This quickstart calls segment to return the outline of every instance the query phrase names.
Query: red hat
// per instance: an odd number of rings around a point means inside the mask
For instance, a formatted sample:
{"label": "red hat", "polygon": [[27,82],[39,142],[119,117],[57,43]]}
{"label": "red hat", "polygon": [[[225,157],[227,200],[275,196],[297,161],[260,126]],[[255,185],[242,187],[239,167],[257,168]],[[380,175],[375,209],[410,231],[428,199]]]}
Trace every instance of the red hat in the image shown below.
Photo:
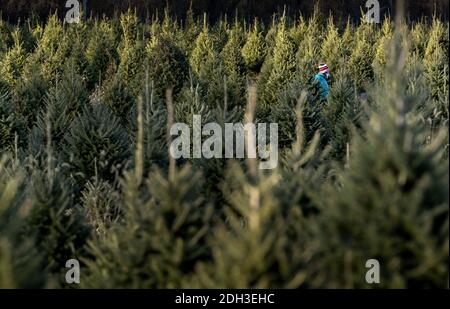
{"label": "red hat", "polygon": [[328,68],[327,64],[320,64],[318,68],[319,68],[319,72],[323,74],[327,73],[329,72],[329,68]]}

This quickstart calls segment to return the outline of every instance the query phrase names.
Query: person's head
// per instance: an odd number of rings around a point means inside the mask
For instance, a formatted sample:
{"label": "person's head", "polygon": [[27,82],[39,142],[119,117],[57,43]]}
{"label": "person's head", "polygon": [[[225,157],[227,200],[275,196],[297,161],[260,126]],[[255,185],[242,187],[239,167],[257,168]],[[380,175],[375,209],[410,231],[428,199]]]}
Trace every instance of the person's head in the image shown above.
{"label": "person's head", "polygon": [[326,78],[328,79],[330,75],[329,69],[326,63],[324,62],[320,62],[318,67],[319,71],[319,73],[325,75]]}

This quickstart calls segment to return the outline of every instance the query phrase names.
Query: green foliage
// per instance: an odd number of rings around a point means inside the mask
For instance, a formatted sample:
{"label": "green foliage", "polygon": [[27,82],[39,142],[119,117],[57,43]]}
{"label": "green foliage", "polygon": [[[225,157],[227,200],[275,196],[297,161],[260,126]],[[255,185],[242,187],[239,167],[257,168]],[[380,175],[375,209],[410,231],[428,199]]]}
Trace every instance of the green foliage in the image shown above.
{"label": "green foliage", "polygon": [[321,51],[322,61],[324,61],[333,72],[338,72],[340,62],[344,55],[344,47],[340,36],[338,30],[338,28],[334,25],[332,17],[330,15],[327,28],[325,37],[321,46]]}
{"label": "green foliage", "polygon": [[56,171],[51,167],[45,173],[37,170],[31,178],[30,195],[32,202],[30,213],[24,233],[29,233],[36,236],[36,247],[42,254],[45,260],[46,269],[53,275],[57,276],[57,282],[62,282],[67,269],[65,267],[66,261],[71,258],[78,259],[83,255],[83,247],[86,240],[89,235],[84,223],[80,210],[75,207],[71,196],[71,185]]}
{"label": "green foliage", "polygon": [[15,86],[16,82],[19,78],[24,67],[26,62],[27,54],[25,50],[22,45],[19,32],[16,30],[14,33],[14,44],[12,48],[6,52],[4,56],[2,61],[0,61],[0,73],[4,82],[6,82],[7,86],[11,88]]}
{"label": "green foliage", "polygon": [[351,141],[352,133],[353,129],[360,127],[364,110],[364,100],[359,100],[356,96],[356,90],[352,82],[349,78],[347,72],[343,69],[338,75],[328,102],[324,108],[324,115],[327,121],[332,148],[332,155],[340,159],[343,159],[347,151],[347,147]]}
{"label": "green foliage", "polygon": [[101,237],[105,235],[111,227],[118,223],[121,211],[118,204],[119,199],[119,195],[117,191],[115,191],[114,187],[107,182],[101,181],[95,179],[92,181],[87,181],[85,188],[81,194],[82,196],[81,201],[86,219],[87,223],[95,233]]}
{"label": "green foliage", "polygon": [[242,56],[247,69],[251,72],[258,73],[260,70],[264,61],[266,51],[265,46],[264,38],[261,31],[260,32],[259,26],[257,20],[255,20],[254,26],[252,30],[248,34],[247,39],[242,49]]}
{"label": "green foliage", "polygon": [[26,139],[26,124],[23,118],[16,112],[14,107],[10,99],[7,95],[0,95],[0,153],[8,151],[12,153],[19,147],[24,146]]}
{"label": "green foliage", "polygon": [[193,273],[195,262],[208,257],[208,248],[205,243],[205,237],[208,232],[208,223],[212,210],[198,193],[202,178],[200,173],[186,165],[171,178],[167,178],[159,171],[154,171],[141,189],[131,174],[126,175],[123,186],[126,193],[124,197],[124,211],[125,223],[110,231],[104,240],[93,242],[89,247],[92,254],[100,258],[86,261],[88,276],[83,283],[86,287],[107,288],[173,288],[182,287],[184,276],[188,276]]}
{"label": "green foliage", "polygon": [[127,134],[119,123],[119,119],[114,116],[108,108],[100,103],[98,103],[92,106],[87,105],[83,108],[82,113],[79,117],[74,120],[64,137],[64,141],[63,151],[70,165],[73,176],[77,179],[79,184],[82,184],[95,176],[103,180],[114,182],[115,177],[125,166],[130,154]]}
{"label": "green foliage", "polygon": [[104,77],[110,64],[117,58],[117,52],[114,48],[116,40],[114,30],[109,22],[103,21],[95,23],[91,33],[90,33],[87,46],[85,51],[86,65],[87,70],[86,74],[88,79],[89,90],[93,88],[95,84],[99,83]]}
{"label": "green foliage", "polygon": [[437,287],[446,285],[448,269],[444,262],[448,260],[448,165],[443,159],[443,154],[446,132],[442,131],[431,143],[424,145],[428,131],[414,111],[415,100],[406,96],[402,77],[403,61],[399,53],[392,56],[385,87],[378,89],[374,97],[384,108],[371,113],[370,120],[364,125],[365,133],[356,136],[351,149],[349,169],[340,173],[339,187],[334,187],[327,191],[317,222],[315,233],[319,246],[314,254],[318,259],[308,265],[312,274],[322,274],[311,281],[313,287],[335,287],[360,288],[369,286],[358,277],[364,270],[364,261],[372,257],[383,263],[380,287],[389,288]]}
{"label": "green foliage", "polygon": [[0,56],[8,50],[12,42],[12,37],[10,28],[12,27],[0,17]]}
{"label": "green foliage", "polygon": [[[318,21],[318,17],[315,13],[309,20],[306,32],[303,39],[300,43],[296,55],[296,61],[297,75],[299,79],[303,82],[305,82],[315,75],[317,72],[317,66],[320,61],[329,61],[326,59],[320,59],[321,48],[322,34],[319,28]],[[326,45],[322,45],[326,48]]]}
{"label": "green foliage", "polygon": [[386,57],[387,51],[390,45],[390,40],[392,40],[393,32],[392,26],[390,20],[385,19],[382,26],[381,33],[380,37],[377,43],[377,46],[374,58],[373,65],[375,75],[380,81],[383,80],[383,75],[384,71],[387,61]]}
{"label": "green foliage", "polygon": [[6,156],[2,156],[0,160],[0,288],[39,288],[44,287],[47,281],[47,275],[43,268],[43,259],[39,251],[34,247],[35,241],[33,235],[23,233],[30,211],[30,200],[27,199],[24,193],[26,189],[24,184],[25,172],[21,169],[16,168],[12,159]]}
{"label": "green foliage", "polygon": [[188,75],[188,63],[185,56],[182,52],[169,37],[159,35],[153,37],[151,42],[147,46],[149,75],[148,78],[154,82],[154,87],[159,97],[163,97],[167,88],[173,88],[175,93],[178,94]]}
{"label": "green foliage", "polygon": [[[163,17],[153,16],[142,24],[132,10],[113,19],[90,18],[76,25],[63,24],[54,16],[44,23],[34,18],[13,26],[0,20],[0,153],[6,157],[0,160],[0,287],[38,288],[67,287],[63,277],[66,260],[77,258],[82,264],[81,286],[91,288],[352,288],[444,288],[448,286],[448,133],[448,23],[435,17],[432,24],[385,21],[381,28],[362,19],[359,23],[320,16],[318,8],[309,19],[290,20],[286,15],[274,16],[270,25],[257,21],[249,25],[237,17],[231,24],[226,17],[210,25],[211,16],[195,17],[191,9],[186,20],[173,19],[167,8]],[[255,123],[278,123],[278,166],[271,170],[258,170],[259,159],[231,159],[181,158],[175,161],[169,154],[168,122],[186,122],[192,130],[193,115],[201,115],[203,123],[242,123],[252,118]],[[329,97],[320,99],[318,82],[313,80],[319,60],[328,63],[332,74]],[[381,263],[381,285],[367,285],[365,262],[373,258]],[[166,97],[166,88],[172,88],[172,97]]]}
{"label": "green foliage", "polygon": [[296,66],[295,55],[295,46],[292,40],[289,36],[284,19],[283,19],[277,31],[273,53],[273,60],[270,74],[262,94],[263,110],[268,110],[272,105],[276,104],[276,100],[278,91],[283,89],[294,76]]}
{"label": "green foliage", "polygon": [[374,54],[373,46],[370,41],[366,36],[366,33],[362,32],[361,34],[361,38],[357,40],[356,46],[349,59],[348,66],[353,79],[356,81],[356,84],[359,91],[363,91],[366,90],[367,85],[371,82],[374,76],[372,65]]}
{"label": "green foliage", "polygon": [[214,69],[217,53],[214,46],[214,41],[210,33],[209,29],[205,23],[202,31],[196,39],[194,47],[190,57],[190,64],[194,73],[201,79],[207,79],[210,75]]}
{"label": "green foliage", "polygon": [[25,118],[28,127],[31,127],[36,122],[37,116],[37,112],[43,107],[45,94],[49,86],[48,82],[44,78],[37,65],[34,65],[25,69],[21,77],[17,82],[16,86],[12,92],[12,99],[17,113]]}
{"label": "green foliage", "polygon": [[[282,208],[280,202],[273,193],[275,187],[280,179],[276,173],[270,176],[261,176],[256,183],[252,182],[239,165],[235,164],[228,168],[227,179],[231,179],[224,183],[224,195],[231,207],[226,211],[227,221],[223,223],[219,223],[210,238],[210,245],[212,249],[212,263],[200,263],[197,268],[195,277],[190,281],[192,286],[206,288],[299,288],[305,280],[302,267],[305,260],[300,258],[302,246],[291,246],[289,236],[289,227],[299,216],[295,216],[296,209],[292,209],[287,216],[282,215]],[[294,223],[301,224],[301,220]]]}

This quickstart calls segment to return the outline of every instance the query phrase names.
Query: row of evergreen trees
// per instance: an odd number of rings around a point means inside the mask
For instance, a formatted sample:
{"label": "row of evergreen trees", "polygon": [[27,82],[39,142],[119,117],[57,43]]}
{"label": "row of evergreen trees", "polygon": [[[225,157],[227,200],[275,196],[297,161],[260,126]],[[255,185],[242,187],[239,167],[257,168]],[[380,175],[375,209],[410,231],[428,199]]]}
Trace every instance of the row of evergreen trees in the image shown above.
{"label": "row of evergreen trees", "polygon": [[[166,13],[164,17],[143,25],[131,11],[115,19],[90,19],[79,24],[65,25],[52,16],[45,24],[33,19],[16,26],[0,20],[0,232],[0,287],[70,287],[64,280],[66,260],[74,258],[81,262],[81,287],[170,288],[178,287],[271,288],[367,288],[365,262],[374,258],[381,262],[381,287],[446,287],[448,283],[448,77],[449,25],[436,18],[431,26],[423,23],[408,25],[385,20],[382,25],[345,23],[343,27],[317,13],[310,18],[291,21],[284,16],[275,17],[270,25],[223,20],[213,25],[191,15],[182,25]],[[203,122],[239,122],[250,116],[261,122],[279,123],[280,164],[274,171],[258,171],[255,160],[170,160],[167,147],[167,124],[173,121],[191,123],[193,114],[201,114]],[[311,81],[320,60],[326,61],[334,74],[330,96],[326,103],[318,99],[316,85]]]}

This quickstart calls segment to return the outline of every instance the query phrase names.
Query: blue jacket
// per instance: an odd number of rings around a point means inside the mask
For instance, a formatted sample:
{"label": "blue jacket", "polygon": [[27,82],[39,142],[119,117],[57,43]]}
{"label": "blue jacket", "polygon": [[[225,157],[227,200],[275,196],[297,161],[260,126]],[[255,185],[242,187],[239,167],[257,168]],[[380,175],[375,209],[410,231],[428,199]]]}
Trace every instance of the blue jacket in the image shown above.
{"label": "blue jacket", "polygon": [[320,88],[320,94],[321,98],[325,99],[328,97],[329,91],[329,86],[324,74],[318,73],[320,74],[315,75],[314,80],[320,81],[319,82]]}

